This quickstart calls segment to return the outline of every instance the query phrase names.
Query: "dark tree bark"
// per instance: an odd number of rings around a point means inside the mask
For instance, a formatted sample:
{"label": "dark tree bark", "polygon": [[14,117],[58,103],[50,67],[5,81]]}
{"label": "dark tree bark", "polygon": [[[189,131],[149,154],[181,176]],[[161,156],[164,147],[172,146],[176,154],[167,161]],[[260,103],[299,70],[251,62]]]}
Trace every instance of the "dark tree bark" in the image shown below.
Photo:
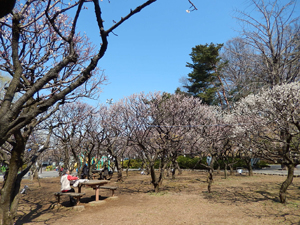
{"label": "dark tree bark", "polygon": [[213,171],[214,171],[212,167],[210,169],[209,167],[207,180],[208,184],[208,192],[211,193],[211,188],[213,181]]}
{"label": "dark tree bark", "polygon": [[151,164],[150,167],[150,171],[152,182],[150,183],[152,183],[154,187],[154,190],[157,194],[159,191],[159,182],[157,180],[155,172],[154,164]]}
{"label": "dark tree bark", "polygon": [[246,164],[246,168],[248,169],[248,174],[249,176],[253,176],[253,169],[251,163],[251,158],[245,158],[244,160]]}
{"label": "dark tree bark", "polygon": [[22,157],[24,154],[25,144],[21,135],[19,132],[15,134],[17,144],[13,147],[9,167],[9,171],[4,185],[1,190],[1,194],[0,207],[1,215],[3,215],[2,222],[5,225],[9,225],[14,223],[14,219],[16,214],[19,200],[19,193],[20,185],[22,178],[18,172],[21,167],[23,163]]}
{"label": "dark tree bark", "polygon": [[286,180],[282,183],[279,194],[279,198],[281,203],[286,203],[286,192],[291,183],[292,183],[294,174],[294,170],[295,166],[292,164],[288,164],[290,165],[287,165],[288,170],[288,174]]}
{"label": "dark tree bark", "polygon": [[227,169],[228,165],[225,161],[224,166],[224,178],[227,179],[228,172]]}
{"label": "dark tree bark", "polygon": [[127,178],[128,177],[128,173],[131,162],[131,161],[130,157],[127,164],[126,173]]}
{"label": "dark tree bark", "polygon": [[172,172],[172,179],[173,179],[177,178],[175,177],[176,173],[176,170],[178,170],[178,175],[181,175],[182,173],[182,171],[177,161],[178,160],[174,160],[172,163],[172,169],[173,167]]}
{"label": "dark tree bark", "polygon": [[149,168],[150,166],[151,183],[152,183],[154,187],[154,190],[157,194],[159,191],[160,187],[162,184],[164,177],[165,173],[164,172],[166,168],[167,164],[168,163],[163,160],[164,157],[163,156],[161,160],[160,158],[159,174],[158,178],[155,172],[154,163],[155,162],[150,162]]}
{"label": "dark tree bark", "polygon": [[175,166],[178,170],[178,175],[182,175],[182,170],[179,165],[177,159],[175,162]]}
{"label": "dark tree bark", "polygon": [[230,169],[230,175],[234,175],[234,172],[233,165],[231,164],[228,165]]}
{"label": "dark tree bark", "polygon": [[121,166],[120,159],[119,161],[118,157],[114,156],[115,160],[116,158],[115,163],[115,165],[117,169],[117,182],[123,182],[122,168]]}
{"label": "dark tree bark", "polygon": [[208,166],[206,166],[208,170],[207,182],[208,184],[208,192],[211,193],[211,188],[213,181],[213,180],[214,164],[216,160],[215,156],[213,155],[212,154],[212,159],[210,165]]}

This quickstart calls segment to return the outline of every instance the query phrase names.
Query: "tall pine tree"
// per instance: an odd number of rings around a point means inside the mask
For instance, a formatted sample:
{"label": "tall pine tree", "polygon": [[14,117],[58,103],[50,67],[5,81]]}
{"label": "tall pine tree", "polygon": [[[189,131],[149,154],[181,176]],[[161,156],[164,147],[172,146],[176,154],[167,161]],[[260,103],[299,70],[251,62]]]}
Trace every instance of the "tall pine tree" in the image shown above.
{"label": "tall pine tree", "polygon": [[[221,57],[219,57],[219,52],[224,44],[216,44],[211,43],[211,44],[202,45],[198,45],[193,48],[192,49],[191,57],[192,63],[187,63],[186,66],[192,69],[192,72],[188,74],[187,83],[183,85],[186,92],[182,92],[190,95],[201,98],[204,103],[211,105],[215,105],[219,104],[223,105],[228,103],[225,92],[219,72],[224,64],[221,61]],[[176,92],[181,92],[178,88]]]}

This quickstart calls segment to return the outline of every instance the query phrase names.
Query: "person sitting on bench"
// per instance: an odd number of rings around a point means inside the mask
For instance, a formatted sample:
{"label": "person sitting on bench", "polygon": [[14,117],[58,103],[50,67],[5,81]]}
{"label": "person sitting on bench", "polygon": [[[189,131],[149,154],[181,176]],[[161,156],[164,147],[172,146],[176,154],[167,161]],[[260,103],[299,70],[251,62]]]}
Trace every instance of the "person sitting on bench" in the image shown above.
{"label": "person sitting on bench", "polygon": [[[63,171],[63,176],[61,178],[61,192],[65,193],[68,192],[75,192],[75,191],[72,187],[71,189],[70,182],[72,180],[77,180],[78,178],[79,177],[74,177],[70,175],[70,171],[67,169]],[[76,205],[76,200],[72,197],[70,195],[70,204],[72,205]]]}
{"label": "person sitting on bench", "polygon": [[75,192],[75,191],[72,187],[71,189],[70,182],[72,180],[77,180],[78,178],[79,177],[74,177],[70,175],[70,171],[67,169],[63,171],[63,176],[62,176],[60,181],[61,183],[61,192]]}

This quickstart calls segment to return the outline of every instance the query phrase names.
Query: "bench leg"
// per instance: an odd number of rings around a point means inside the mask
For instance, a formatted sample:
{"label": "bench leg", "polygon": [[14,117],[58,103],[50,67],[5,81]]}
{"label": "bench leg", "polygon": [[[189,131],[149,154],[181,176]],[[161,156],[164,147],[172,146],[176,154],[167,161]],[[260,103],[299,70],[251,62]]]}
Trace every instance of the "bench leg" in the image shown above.
{"label": "bench leg", "polygon": [[112,188],[111,193],[112,197],[114,197],[114,190]]}
{"label": "bench leg", "polygon": [[59,205],[60,203],[60,195],[57,195],[57,201]]}
{"label": "bench leg", "polygon": [[81,198],[79,195],[77,198],[76,196],[76,205],[79,205],[80,201],[80,197]]}

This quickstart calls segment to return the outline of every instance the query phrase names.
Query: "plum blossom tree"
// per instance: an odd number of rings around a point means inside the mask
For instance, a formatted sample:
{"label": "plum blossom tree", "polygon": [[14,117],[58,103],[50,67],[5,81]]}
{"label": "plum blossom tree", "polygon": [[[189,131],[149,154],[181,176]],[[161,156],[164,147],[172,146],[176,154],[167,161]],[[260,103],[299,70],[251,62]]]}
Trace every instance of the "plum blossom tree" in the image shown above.
{"label": "plum blossom tree", "polygon": [[126,105],[126,98],[113,104],[107,109],[102,111],[102,117],[101,126],[105,128],[105,140],[102,145],[106,150],[107,154],[109,154],[114,160],[115,167],[118,173],[117,180],[119,182],[123,181],[122,168],[121,160],[126,150],[128,152],[128,142],[130,135],[131,130],[128,128],[129,122],[128,111]]}
{"label": "plum blossom tree", "polygon": [[[84,151],[89,154],[92,146],[88,145],[90,136],[90,134],[93,130],[95,126],[94,115],[97,111],[96,108],[84,103],[80,102],[75,102],[77,103],[64,104],[59,111],[55,113],[51,119],[49,119],[48,123],[57,125],[53,132],[53,136],[57,139],[62,159],[64,162],[64,166],[72,171],[74,167],[75,163],[77,163],[78,172],[80,177],[81,173],[81,157]],[[94,143],[96,141],[91,141]]]}
{"label": "plum blossom tree", "polygon": [[[146,95],[142,93],[129,96],[126,101],[128,106],[126,114],[127,114],[129,119],[128,128],[130,130],[130,134],[129,145],[134,145],[139,148],[137,151],[141,152],[140,157],[141,155],[147,164],[148,164],[152,182],[155,192],[159,192],[159,188],[162,183],[164,176],[164,170],[166,167],[168,159],[168,154],[167,149],[161,148],[159,141],[161,137],[159,133],[156,132],[154,125],[154,119],[152,113],[153,108],[151,106],[156,99],[160,99],[160,93],[150,93]],[[159,175],[157,176],[154,166],[156,160],[160,161]]]}
{"label": "plum blossom tree", "polygon": [[225,123],[223,112],[220,107],[211,106],[206,109],[205,113],[202,118],[201,126],[195,126],[195,132],[201,136],[202,140],[201,145],[196,145],[193,151],[200,155],[209,156],[211,160],[210,159],[210,163],[202,164],[208,171],[208,176],[207,180],[208,184],[208,192],[211,193],[211,188],[213,181],[214,170],[214,166],[218,159],[221,159],[222,155],[227,151],[227,146],[229,143],[229,137],[231,134],[231,125]]}
{"label": "plum blossom tree", "polygon": [[246,115],[237,115],[230,112],[228,112],[225,121],[226,123],[231,124],[231,133],[229,137],[232,147],[232,153],[231,151],[233,157],[237,157],[245,162],[245,166],[248,170],[248,175],[251,176],[253,175],[253,171],[254,159],[258,157],[256,153],[256,147],[253,142],[251,137],[251,133],[247,132],[248,131],[244,129],[244,126],[251,125],[249,122],[252,118],[250,118]]}
{"label": "plum blossom tree", "polygon": [[183,150],[187,148],[187,144],[189,139],[198,140],[191,134],[193,129],[193,125],[196,119],[198,119],[204,116],[204,112],[205,106],[201,104],[201,100],[194,97],[186,97],[180,94],[171,95],[167,93],[164,93],[158,97],[152,100],[149,103],[151,110],[151,117],[153,120],[153,127],[158,135],[157,135],[155,140],[157,144],[162,151],[166,152],[167,157],[172,166],[172,178],[175,179],[175,171],[179,168],[177,164],[177,159],[179,155],[183,155]]}
{"label": "plum blossom tree", "polygon": [[[24,152],[26,142],[37,121],[36,117],[45,112],[50,113],[53,105],[55,109],[69,99],[75,99],[79,97],[91,97],[98,89],[99,85],[105,81],[105,77],[97,68],[98,61],[104,56],[108,46],[108,35],[130,18],[157,0],[146,0],[128,13],[107,29],[105,29],[99,0],[70,2],[58,0],[54,1],[48,0],[44,1],[24,0],[16,3],[12,12],[8,5],[2,4],[8,1],[1,1],[1,10],[6,11],[0,16],[7,16],[0,19],[0,70],[5,72],[12,78],[5,90],[4,97],[0,99],[0,147],[9,142],[11,146],[10,170],[5,185],[1,191],[1,201],[0,213],[1,224],[13,224],[18,202],[19,185],[16,185],[16,181],[21,179],[23,175],[17,176],[18,170],[22,167],[23,161],[22,157]],[[83,9],[89,4],[93,6],[95,12],[94,17],[97,22],[97,27],[100,37],[98,47],[94,47],[88,42],[88,38],[78,32],[77,25]]]}
{"label": "plum blossom tree", "polygon": [[[187,140],[193,139],[196,140],[200,140],[200,138],[195,138],[190,132],[195,124],[196,123],[201,123],[202,118],[207,112],[208,106],[201,105],[201,100],[197,98],[180,95],[174,95],[155,93],[146,95],[142,93],[138,95],[133,95],[128,98],[128,102],[130,109],[127,114],[131,119],[128,128],[132,130],[129,142],[131,145],[135,145],[139,147],[141,154],[149,167],[152,182],[155,192],[158,192],[164,178],[164,173],[167,166],[170,161],[175,161],[178,155],[182,154],[183,148],[186,147]],[[157,173],[154,166],[156,161],[159,161],[159,172]]]}
{"label": "plum blossom tree", "polygon": [[288,175],[286,179],[281,185],[279,194],[280,202],[285,203],[286,201],[286,192],[289,186],[293,182],[294,169],[300,162],[300,150],[299,146],[300,140],[300,108],[299,104],[300,90],[300,82],[292,82],[294,83],[278,85],[270,89],[265,89],[260,93],[256,95],[250,95],[243,99],[237,104],[234,112],[237,116],[236,118],[241,116],[249,118],[248,124],[243,127],[244,130],[250,134],[251,140],[256,147],[256,154],[263,158],[284,164],[288,169]]}

